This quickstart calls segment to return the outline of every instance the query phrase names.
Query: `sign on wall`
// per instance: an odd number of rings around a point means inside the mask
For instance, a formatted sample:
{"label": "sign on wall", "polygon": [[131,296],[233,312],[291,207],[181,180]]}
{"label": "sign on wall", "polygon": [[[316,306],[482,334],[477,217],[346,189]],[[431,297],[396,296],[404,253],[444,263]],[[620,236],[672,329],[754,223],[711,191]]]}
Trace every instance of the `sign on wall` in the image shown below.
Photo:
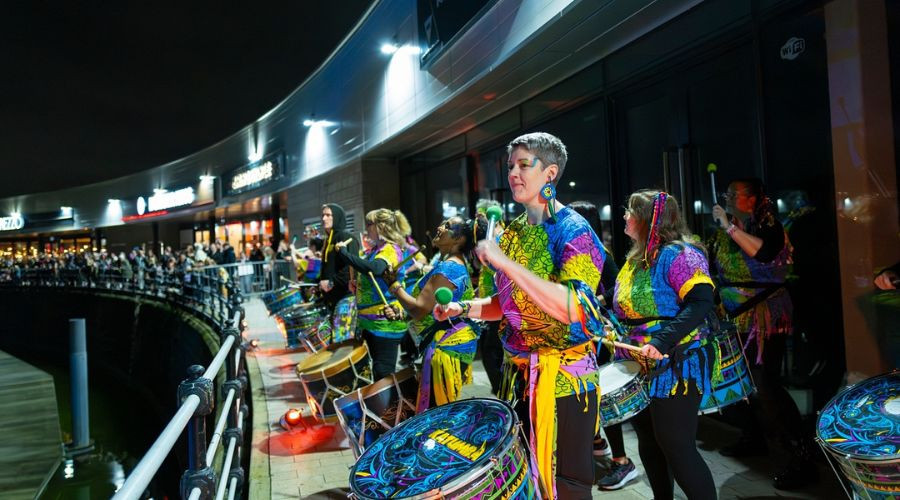
{"label": "sign on wall", "polygon": [[272,155],[259,162],[239,168],[235,170],[225,178],[224,188],[227,195],[235,195],[261,187],[281,177],[282,173],[282,169],[280,155]]}

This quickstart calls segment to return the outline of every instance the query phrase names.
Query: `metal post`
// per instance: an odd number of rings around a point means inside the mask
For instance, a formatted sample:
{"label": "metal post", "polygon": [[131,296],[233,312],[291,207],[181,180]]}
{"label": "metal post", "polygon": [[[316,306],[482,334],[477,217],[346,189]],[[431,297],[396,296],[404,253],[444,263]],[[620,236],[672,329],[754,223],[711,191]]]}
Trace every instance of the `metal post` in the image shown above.
{"label": "metal post", "polygon": [[178,391],[179,402],[182,402],[192,395],[200,397],[200,404],[189,422],[187,427],[188,453],[188,468],[184,473],[181,480],[181,492],[183,498],[188,498],[192,489],[199,488],[203,498],[208,498],[215,489],[215,474],[206,462],[206,418],[213,410],[213,387],[212,380],[203,377],[205,369],[199,365],[192,365],[188,370],[188,378],[180,384]]}
{"label": "metal post", "polygon": [[88,385],[85,318],[69,319],[70,345],[70,371],[73,439],[66,452],[71,456],[78,455],[90,452],[93,448],[90,438],[89,427]]}

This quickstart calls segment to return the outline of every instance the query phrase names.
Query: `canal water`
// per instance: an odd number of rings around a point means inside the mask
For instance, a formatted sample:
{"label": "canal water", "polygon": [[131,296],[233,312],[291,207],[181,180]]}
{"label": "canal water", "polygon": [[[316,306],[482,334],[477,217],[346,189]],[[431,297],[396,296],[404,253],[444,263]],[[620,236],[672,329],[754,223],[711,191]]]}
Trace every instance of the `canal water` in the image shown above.
{"label": "canal water", "polygon": [[[40,498],[48,500],[65,499],[109,499],[120,486],[165,425],[141,403],[140,390],[125,385],[117,377],[97,375],[93,369],[89,376],[89,404],[90,434],[95,446],[94,451],[76,459],[65,459],[60,465]],[[68,366],[62,367],[56,365],[28,360],[35,366],[53,376],[60,418],[60,427],[64,442],[71,441],[72,429],[69,372]],[[153,481],[145,497],[150,498],[178,498],[176,478],[167,477],[164,470],[162,475]],[[175,398],[175,388],[171,397]]]}

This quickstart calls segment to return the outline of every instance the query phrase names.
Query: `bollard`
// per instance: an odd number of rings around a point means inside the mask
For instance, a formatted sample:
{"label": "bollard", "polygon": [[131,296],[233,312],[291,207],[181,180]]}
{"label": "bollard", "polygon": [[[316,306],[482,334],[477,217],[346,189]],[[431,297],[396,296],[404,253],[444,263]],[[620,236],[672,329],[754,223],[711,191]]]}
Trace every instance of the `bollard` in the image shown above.
{"label": "bollard", "polygon": [[70,372],[73,440],[67,447],[67,455],[74,456],[88,453],[94,448],[90,438],[89,423],[87,358],[85,318],[69,319],[70,349]]}

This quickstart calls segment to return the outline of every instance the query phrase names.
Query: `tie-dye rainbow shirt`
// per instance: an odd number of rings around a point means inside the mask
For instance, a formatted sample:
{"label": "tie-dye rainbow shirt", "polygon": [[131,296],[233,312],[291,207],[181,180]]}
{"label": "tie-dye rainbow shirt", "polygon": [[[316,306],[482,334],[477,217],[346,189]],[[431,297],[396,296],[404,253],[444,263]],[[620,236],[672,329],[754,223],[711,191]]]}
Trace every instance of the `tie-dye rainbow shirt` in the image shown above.
{"label": "tie-dye rainbow shirt", "polygon": [[[539,225],[528,224],[525,214],[512,221],[500,237],[499,246],[506,255],[544,280],[571,285],[575,294],[579,294],[597,308],[594,292],[597,288],[607,255],[601,243],[587,221],[572,209],[565,207],[556,214],[555,220],[548,220]],[[544,309],[522,290],[501,270],[495,274],[495,283],[500,304],[507,326],[500,335],[504,348],[510,356],[524,356],[543,348],[566,350],[589,342],[593,335],[580,321],[567,325],[550,316]],[[560,374],[557,378],[557,397],[582,392],[570,379]],[[596,383],[596,373],[587,366],[573,375],[590,387]]]}
{"label": "tie-dye rainbow shirt", "polygon": [[[668,244],[661,249],[656,263],[648,268],[628,260],[620,270],[616,282],[613,304],[613,312],[620,320],[636,322],[643,320],[650,320],[629,329],[629,342],[641,346],[649,342],[660,321],[652,318],[674,318],[680,310],[680,303],[695,285],[702,283],[713,285],[710,275],[707,257],[700,249],[688,244]],[[697,338],[696,330],[684,338],[678,343],[685,343]]]}
{"label": "tie-dye rainbow shirt", "polygon": [[[378,291],[368,274],[357,273],[357,286],[356,293],[358,313],[358,329],[364,331],[368,331],[377,337],[396,339],[402,338],[408,328],[405,320],[388,320],[383,313],[384,304]],[[365,260],[373,261],[377,259],[383,259],[390,267],[396,267],[401,260],[403,251],[398,245],[382,242],[379,246],[367,251],[364,256]],[[397,300],[388,290],[388,285],[381,276],[375,276],[376,282],[388,303],[398,309],[402,310]]]}

